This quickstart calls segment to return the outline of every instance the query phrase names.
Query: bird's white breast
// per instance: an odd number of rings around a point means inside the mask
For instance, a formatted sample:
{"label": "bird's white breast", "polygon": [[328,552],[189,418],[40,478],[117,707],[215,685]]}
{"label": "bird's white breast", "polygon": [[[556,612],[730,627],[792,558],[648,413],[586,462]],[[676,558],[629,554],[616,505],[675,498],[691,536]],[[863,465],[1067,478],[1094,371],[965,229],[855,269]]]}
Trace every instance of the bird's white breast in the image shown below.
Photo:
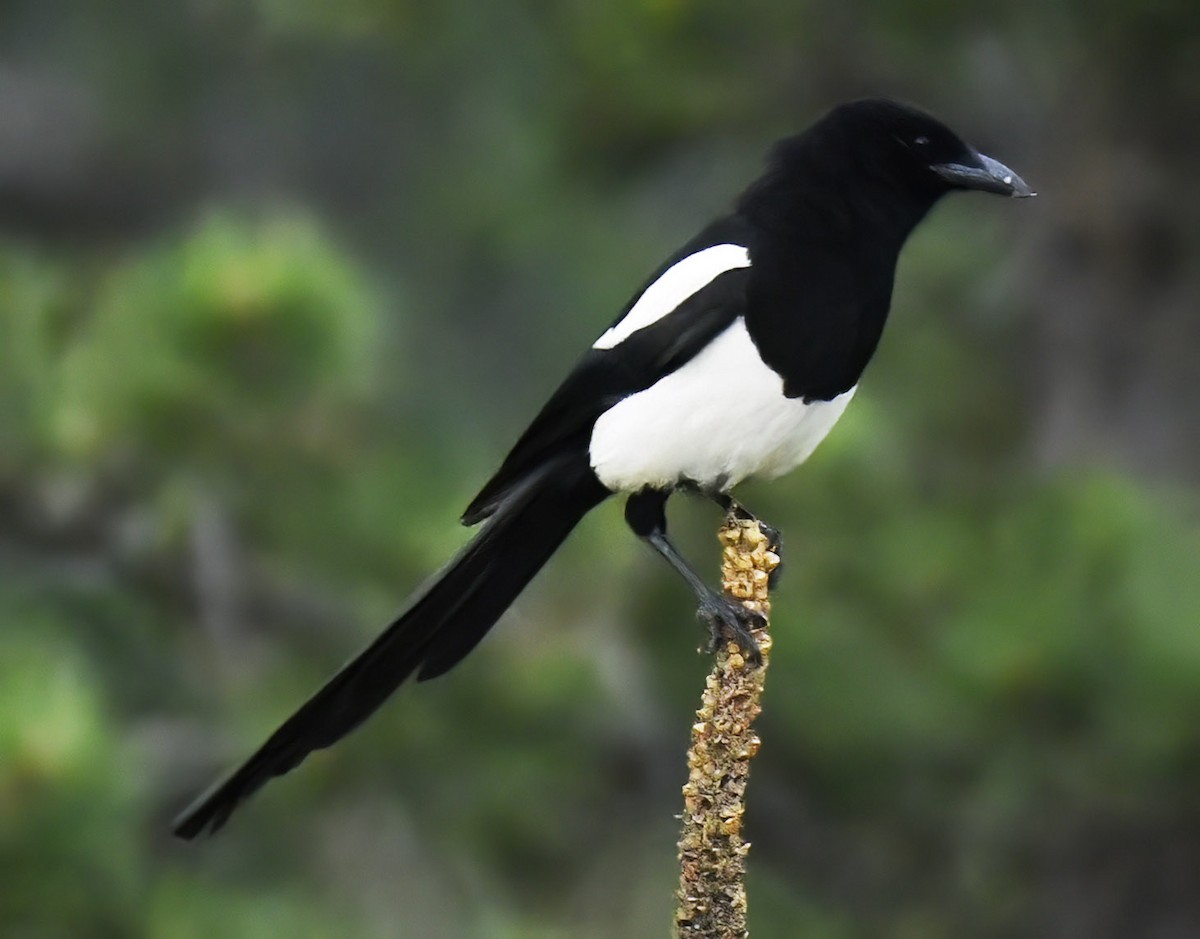
{"label": "bird's white breast", "polygon": [[751,476],[776,477],[796,467],[809,456],[841,416],[854,393],[854,388],[829,401],[806,402],[784,396],[782,378],[763,363],[740,317],[689,362],[646,389],[621,400],[597,419],[588,448],[592,467],[603,484],[614,491],[634,491],[646,486],[668,487],[685,480],[724,490]]}

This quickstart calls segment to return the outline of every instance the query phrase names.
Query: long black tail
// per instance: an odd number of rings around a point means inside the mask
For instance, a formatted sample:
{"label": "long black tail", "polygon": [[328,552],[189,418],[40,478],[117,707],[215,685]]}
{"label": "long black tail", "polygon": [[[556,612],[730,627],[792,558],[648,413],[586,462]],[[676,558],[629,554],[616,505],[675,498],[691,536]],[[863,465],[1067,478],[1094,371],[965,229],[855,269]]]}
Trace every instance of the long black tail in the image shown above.
{"label": "long black tail", "polygon": [[473,540],[411,600],[407,609],[363,652],[347,664],[274,733],[247,762],[199,798],[175,820],[174,833],[189,840],[206,829],[216,832],[238,806],[270,779],[292,770],[311,752],[332,745],[364,721],[415,671],[420,681],[443,674],[470,652],[540,569],[584,515],[609,494],[582,459],[564,459],[548,465],[510,494]]}

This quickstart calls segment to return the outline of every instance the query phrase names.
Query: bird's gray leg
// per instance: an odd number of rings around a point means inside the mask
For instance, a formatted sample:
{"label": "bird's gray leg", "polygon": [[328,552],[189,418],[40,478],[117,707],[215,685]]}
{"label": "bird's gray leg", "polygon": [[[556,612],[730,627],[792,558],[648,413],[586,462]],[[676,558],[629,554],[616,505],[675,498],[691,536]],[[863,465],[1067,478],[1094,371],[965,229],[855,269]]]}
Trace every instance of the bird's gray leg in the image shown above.
{"label": "bird's gray leg", "polygon": [[667,537],[666,529],[665,506],[669,493],[661,490],[644,489],[628,497],[625,509],[626,520],[632,530],[655,549],[684,579],[696,594],[699,603],[697,615],[709,625],[711,641],[709,647],[711,653],[722,640],[733,639],[754,663],[761,661],[761,653],[749,629],[763,625],[764,620],[762,616],[710,587],[681,555]]}

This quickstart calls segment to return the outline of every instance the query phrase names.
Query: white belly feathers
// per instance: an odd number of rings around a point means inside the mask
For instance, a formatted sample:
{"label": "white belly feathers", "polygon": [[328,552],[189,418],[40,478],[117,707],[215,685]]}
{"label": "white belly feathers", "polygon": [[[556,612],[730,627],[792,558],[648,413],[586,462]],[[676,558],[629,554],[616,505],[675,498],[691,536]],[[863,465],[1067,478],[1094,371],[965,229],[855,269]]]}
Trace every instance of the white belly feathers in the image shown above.
{"label": "white belly feathers", "polygon": [[594,426],[589,447],[590,464],[603,484],[614,491],[634,491],[646,486],[667,487],[684,480],[727,490],[749,476],[777,477],[805,461],[841,416],[854,393],[854,387],[830,401],[810,402],[784,397],[782,378],[763,363],[740,317],[690,361],[648,388],[623,399],[602,415]]}

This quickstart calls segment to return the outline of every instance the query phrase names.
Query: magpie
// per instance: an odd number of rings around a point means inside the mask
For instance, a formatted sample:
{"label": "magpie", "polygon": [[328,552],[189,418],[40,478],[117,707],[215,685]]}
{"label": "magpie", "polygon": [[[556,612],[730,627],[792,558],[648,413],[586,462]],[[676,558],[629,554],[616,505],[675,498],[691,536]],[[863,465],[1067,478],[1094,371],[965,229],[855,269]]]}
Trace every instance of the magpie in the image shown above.
{"label": "magpie", "polygon": [[729,493],[746,477],[778,477],[804,462],[843,414],[878,343],[889,309],[897,257],[909,234],[938,200],[956,189],[1023,197],[1035,194],[1013,170],[974,149],[939,120],[910,105],[876,97],[836,106],[805,131],[775,144],[763,174],[740,195],[731,212],[711,223],[659,267],[567,375],[463,514],[464,525],[482,525],[476,537],[411,598],[406,608],[369,647],[341,669],[243,764],[178,816],[173,831],[185,840],[222,827],[236,807],[273,777],[289,772],[314,751],[332,745],[364,721],[407,679],[430,680],[452,668],[475,647],[586,513],[613,494],[626,494],[625,516],[630,528],[668,561],[693,588],[714,639],[735,639],[753,658],[758,651],[749,632],[756,616],[707,585],[668,540],[664,506],[673,491],[692,490],[745,517],[752,517]]}

